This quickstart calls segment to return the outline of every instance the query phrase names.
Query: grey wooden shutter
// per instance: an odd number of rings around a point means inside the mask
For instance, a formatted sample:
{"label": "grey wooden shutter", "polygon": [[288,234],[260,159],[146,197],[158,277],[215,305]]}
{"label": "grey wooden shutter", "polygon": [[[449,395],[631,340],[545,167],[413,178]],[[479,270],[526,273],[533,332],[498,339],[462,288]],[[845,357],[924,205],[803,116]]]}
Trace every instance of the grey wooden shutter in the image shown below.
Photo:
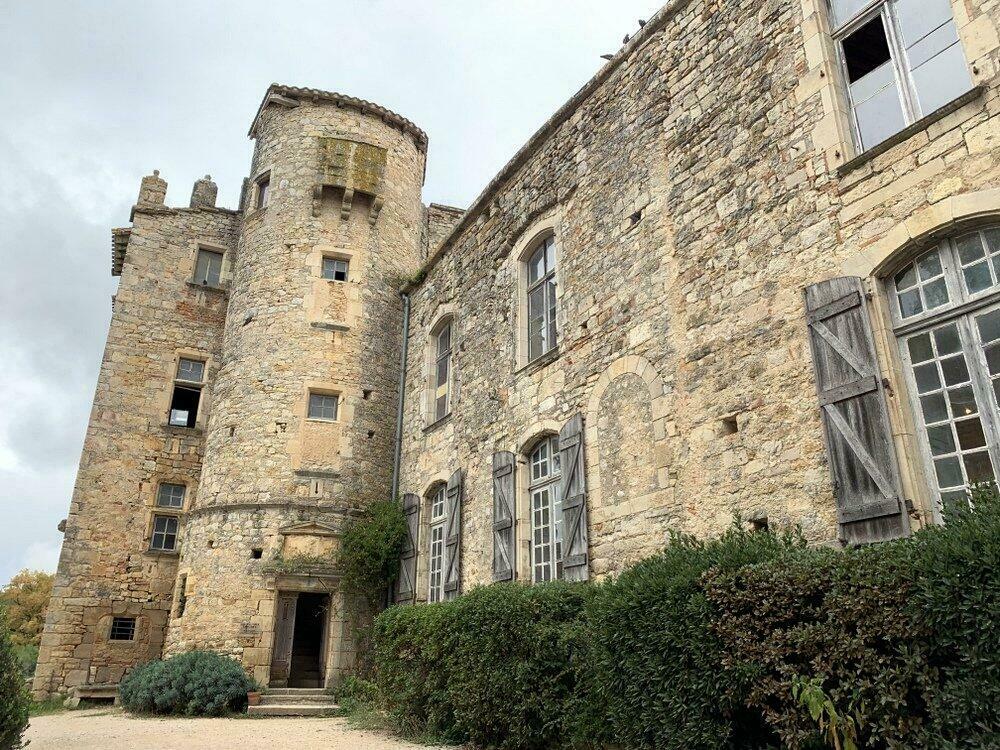
{"label": "grey wooden shutter", "polygon": [[460,594],[461,586],[461,533],[462,521],[461,517],[462,495],[462,470],[456,470],[448,480],[446,494],[447,515],[445,541],[445,555],[444,598],[448,600],[453,599]]}
{"label": "grey wooden shutter", "polygon": [[400,559],[400,566],[394,599],[397,604],[410,604],[415,601],[416,583],[416,571],[418,552],[418,539],[420,499],[416,494],[408,493],[403,496],[403,510],[407,528],[407,533]]}
{"label": "grey wooden shutter", "polygon": [[514,580],[516,567],[515,556],[515,532],[514,528],[515,512],[515,466],[516,462],[514,453],[508,452],[496,452],[493,457],[493,578],[494,582]]}
{"label": "grey wooden shutter", "polygon": [[274,652],[271,665],[270,684],[274,686],[282,687],[286,685],[289,678],[292,655],[292,649],[298,592],[283,592],[278,595],[277,602],[277,614],[276,633],[274,641]]}
{"label": "grey wooden shutter", "polygon": [[908,517],[901,498],[899,476],[887,412],[884,386],[880,376],[869,315],[868,303],[861,278],[844,277],[825,281],[807,287],[804,291],[811,348],[826,445],[837,505],[842,540],[851,545],[892,539],[909,535]]}
{"label": "grey wooden shutter", "polygon": [[588,579],[588,551],[585,468],[583,439],[584,423],[582,415],[577,414],[564,425],[559,436],[560,463],[561,473],[560,483],[563,520],[563,579],[570,581],[584,581]]}

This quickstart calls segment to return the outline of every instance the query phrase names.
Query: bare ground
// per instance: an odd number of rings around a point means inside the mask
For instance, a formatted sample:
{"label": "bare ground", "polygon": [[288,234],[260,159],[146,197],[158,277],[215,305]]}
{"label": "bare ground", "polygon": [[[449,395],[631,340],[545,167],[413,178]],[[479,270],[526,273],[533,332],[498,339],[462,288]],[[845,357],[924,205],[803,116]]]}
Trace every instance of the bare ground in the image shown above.
{"label": "bare ground", "polygon": [[30,750],[63,750],[70,748],[93,750],[260,750],[281,750],[286,747],[300,750],[430,750],[426,746],[395,740],[382,734],[350,728],[345,718],[201,718],[197,719],[134,717],[113,708],[61,712],[32,718],[26,736],[31,741]]}

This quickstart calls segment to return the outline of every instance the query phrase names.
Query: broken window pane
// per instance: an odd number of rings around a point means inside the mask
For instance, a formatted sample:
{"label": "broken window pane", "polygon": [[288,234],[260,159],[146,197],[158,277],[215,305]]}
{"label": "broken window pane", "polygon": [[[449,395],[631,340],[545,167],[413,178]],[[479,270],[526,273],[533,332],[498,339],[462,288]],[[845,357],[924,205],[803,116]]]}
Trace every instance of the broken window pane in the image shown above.
{"label": "broken window pane", "polygon": [[195,283],[213,286],[218,286],[220,282],[223,258],[223,254],[218,252],[203,249],[199,249],[198,254],[194,281]]}
{"label": "broken window pane", "polygon": [[347,282],[349,265],[348,261],[340,259],[324,257],[323,262],[322,276],[326,279],[343,282]]}

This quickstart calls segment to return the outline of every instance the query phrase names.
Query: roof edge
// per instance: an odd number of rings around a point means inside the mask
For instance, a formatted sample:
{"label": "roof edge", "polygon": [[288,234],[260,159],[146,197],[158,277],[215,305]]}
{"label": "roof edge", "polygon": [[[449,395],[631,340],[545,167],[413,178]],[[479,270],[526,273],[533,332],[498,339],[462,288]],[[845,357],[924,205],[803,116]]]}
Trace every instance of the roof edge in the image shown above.
{"label": "roof edge", "polygon": [[256,135],[256,130],[263,112],[274,96],[292,100],[330,101],[339,106],[352,107],[366,114],[377,116],[387,123],[411,135],[416,142],[421,152],[426,153],[428,144],[428,135],[412,121],[382,106],[366,100],[338,93],[316,89],[290,86],[276,83],[272,83],[268,88],[254,117],[247,135],[253,139]]}
{"label": "roof edge", "polygon": [[491,198],[514,173],[530,159],[549,136],[572,116],[609,77],[636,51],[643,46],[680,11],[694,0],[670,0],[604,65],[561,107],[542,125],[502,168],[470,206],[462,218],[420,270],[416,279],[403,285],[400,291],[406,295],[418,287],[441,258],[453,245],[456,239],[466,230],[485,208]]}

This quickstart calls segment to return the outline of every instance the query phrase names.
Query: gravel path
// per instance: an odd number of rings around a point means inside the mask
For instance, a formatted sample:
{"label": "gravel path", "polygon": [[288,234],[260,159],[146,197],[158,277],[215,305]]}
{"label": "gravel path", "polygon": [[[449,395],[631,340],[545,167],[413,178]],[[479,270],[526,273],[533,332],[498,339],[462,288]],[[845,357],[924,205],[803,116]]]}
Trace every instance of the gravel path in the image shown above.
{"label": "gravel path", "polygon": [[193,719],[177,718],[139,718],[127,715],[116,709],[94,709],[64,712],[32,718],[26,736],[31,741],[30,750],[64,750],[68,748],[95,750],[279,750],[286,748],[296,750],[431,750],[425,746],[395,740],[381,734],[351,729],[344,718],[266,718],[262,719],[230,718]]}

